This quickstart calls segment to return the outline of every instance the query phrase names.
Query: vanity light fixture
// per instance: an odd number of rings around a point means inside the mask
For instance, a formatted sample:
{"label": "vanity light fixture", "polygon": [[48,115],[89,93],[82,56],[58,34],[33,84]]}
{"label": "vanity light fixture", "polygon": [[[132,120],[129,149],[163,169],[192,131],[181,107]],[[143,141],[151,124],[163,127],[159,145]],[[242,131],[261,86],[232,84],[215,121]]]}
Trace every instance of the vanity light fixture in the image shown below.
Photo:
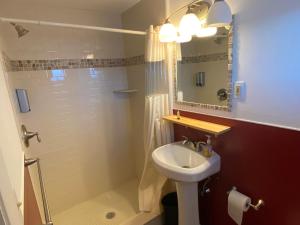
{"label": "vanity light fixture", "polygon": [[196,35],[197,32],[201,26],[200,20],[198,18],[191,10],[190,6],[188,6],[188,9],[185,15],[181,18],[179,26],[179,34],[185,36],[189,36]]}
{"label": "vanity light fixture", "polygon": [[210,27],[224,27],[229,26],[232,22],[232,15],[231,10],[229,6],[225,0],[215,0],[215,1],[211,7],[210,7],[207,18],[207,26]]}
{"label": "vanity light fixture", "polygon": [[177,30],[173,24],[167,19],[160,29],[159,36],[160,42],[171,42],[176,41],[177,37]]}
{"label": "vanity light fixture", "polygon": [[[171,14],[166,20],[163,26],[161,27],[159,37],[161,42],[171,42],[175,41],[179,43],[189,42],[192,38],[193,35],[200,37],[207,37],[215,35],[218,27],[227,27],[231,25],[232,20],[232,16],[230,8],[228,4],[223,0],[215,0],[212,6],[211,4],[212,0],[195,0],[190,3],[181,7]],[[169,18],[175,15],[179,12],[188,7],[187,13],[181,18],[179,25],[178,32],[174,25],[171,24]],[[207,18],[203,24],[202,18],[207,15]]]}

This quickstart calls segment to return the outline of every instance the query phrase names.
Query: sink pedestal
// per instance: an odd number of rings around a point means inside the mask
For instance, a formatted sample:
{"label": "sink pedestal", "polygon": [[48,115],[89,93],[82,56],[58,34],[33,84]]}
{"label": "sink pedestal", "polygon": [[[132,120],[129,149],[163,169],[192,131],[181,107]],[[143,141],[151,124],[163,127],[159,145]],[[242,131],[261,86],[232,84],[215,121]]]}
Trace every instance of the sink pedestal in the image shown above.
{"label": "sink pedestal", "polygon": [[199,216],[198,195],[198,183],[196,182],[176,182],[176,186],[178,199],[179,223],[179,225],[200,225]]}
{"label": "sink pedestal", "polygon": [[198,182],[204,180],[220,171],[220,167],[221,161],[220,157],[217,153],[213,152],[211,157],[207,157],[192,150],[180,142],[176,143],[173,143],[162,146],[153,151],[152,156],[156,169],[162,174],[168,178],[176,181],[176,185],[178,198],[179,220],[179,225],[200,225],[199,217],[198,194]]}

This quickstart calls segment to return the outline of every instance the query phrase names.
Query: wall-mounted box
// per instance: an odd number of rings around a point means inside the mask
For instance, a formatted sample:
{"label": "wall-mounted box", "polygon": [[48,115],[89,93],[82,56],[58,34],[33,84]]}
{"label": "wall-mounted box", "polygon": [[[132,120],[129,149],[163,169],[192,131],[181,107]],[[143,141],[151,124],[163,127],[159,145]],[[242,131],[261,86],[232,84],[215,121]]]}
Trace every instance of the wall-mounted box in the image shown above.
{"label": "wall-mounted box", "polygon": [[20,111],[22,113],[26,113],[30,111],[31,111],[28,97],[27,92],[25,89],[16,89],[16,92],[19,105]]}

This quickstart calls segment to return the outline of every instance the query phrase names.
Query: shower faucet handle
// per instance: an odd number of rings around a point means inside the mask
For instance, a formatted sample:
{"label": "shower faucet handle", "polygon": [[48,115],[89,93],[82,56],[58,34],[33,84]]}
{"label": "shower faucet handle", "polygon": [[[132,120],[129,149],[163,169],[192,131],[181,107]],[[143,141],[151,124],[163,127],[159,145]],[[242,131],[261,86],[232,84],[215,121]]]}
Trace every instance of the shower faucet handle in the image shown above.
{"label": "shower faucet handle", "polygon": [[38,132],[36,132],[35,135],[37,139],[37,140],[40,144],[41,140],[41,139]]}
{"label": "shower faucet handle", "polygon": [[34,137],[36,136],[38,142],[40,143],[41,141],[41,139],[38,132],[33,132],[27,131],[26,127],[24,126],[26,125],[22,125],[21,128],[23,135],[23,140],[26,147],[29,147],[30,143],[29,145],[29,140]]}

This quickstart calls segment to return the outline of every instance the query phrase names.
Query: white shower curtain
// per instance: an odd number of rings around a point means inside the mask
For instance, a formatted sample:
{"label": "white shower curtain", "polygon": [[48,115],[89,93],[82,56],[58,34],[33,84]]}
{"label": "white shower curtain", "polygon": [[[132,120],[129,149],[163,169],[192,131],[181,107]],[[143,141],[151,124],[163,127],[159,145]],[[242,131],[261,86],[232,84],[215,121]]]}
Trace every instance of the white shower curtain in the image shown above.
{"label": "white shower curtain", "polygon": [[170,102],[170,93],[169,95],[171,75],[168,72],[166,54],[167,56],[167,46],[159,41],[158,28],[154,30],[152,25],[149,27],[146,42],[146,52],[145,56],[146,64],[146,85],[145,108],[144,131],[144,141],[145,161],[143,173],[139,188],[139,206],[141,211],[148,212],[159,209],[159,206],[162,188],[166,180],[166,178],[158,173],[154,167],[151,155],[154,149],[160,146],[171,142],[173,138],[171,125],[167,121],[162,120],[162,116],[171,114],[172,112]]}

